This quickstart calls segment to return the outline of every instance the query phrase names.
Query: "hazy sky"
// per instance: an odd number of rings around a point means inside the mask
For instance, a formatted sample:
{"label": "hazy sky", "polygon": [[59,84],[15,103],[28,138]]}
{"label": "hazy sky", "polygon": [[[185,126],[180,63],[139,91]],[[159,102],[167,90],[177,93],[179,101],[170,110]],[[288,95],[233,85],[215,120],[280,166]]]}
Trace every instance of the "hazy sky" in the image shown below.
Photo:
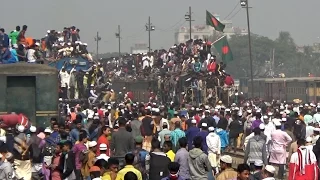
{"label": "hazy sky", "polygon": [[[152,33],[151,45],[152,49],[163,48],[167,48],[174,43],[174,30],[179,26],[174,26],[175,24],[182,25],[184,21],[184,16],[188,10],[189,5],[192,7],[193,17],[196,21],[192,24],[205,24],[205,10],[220,14],[222,19],[228,15],[240,0],[159,0],[118,0],[116,1],[108,0],[22,0],[14,1],[4,0],[0,13],[2,20],[0,26],[9,31],[13,30],[16,25],[28,25],[28,29],[27,36],[31,36],[37,38],[43,37],[48,29],[62,30],[66,26],[70,26],[74,25],[80,29],[81,40],[88,43],[90,51],[95,51],[96,46],[94,38],[98,30],[101,37],[99,52],[118,52],[118,42],[115,37],[115,33],[118,25],[121,25],[122,41],[122,51],[128,52],[133,44],[137,42],[148,42],[148,33],[144,30],[149,16],[151,16],[151,21],[156,28]],[[254,8],[250,9],[251,32],[275,39],[280,31],[289,31],[298,45],[304,45],[313,43],[319,41],[320,31],[320,25],[319,21],[320,13],[319,9],[320,5],[320,0],[250,0],[249,3]],[[232,19],[234,26],[246,28],[247,26],[245,9],[241,9]],[[230,16],[231,17],[240,9],[240,4]],[[187,26],[187,22],[183,25]]]}

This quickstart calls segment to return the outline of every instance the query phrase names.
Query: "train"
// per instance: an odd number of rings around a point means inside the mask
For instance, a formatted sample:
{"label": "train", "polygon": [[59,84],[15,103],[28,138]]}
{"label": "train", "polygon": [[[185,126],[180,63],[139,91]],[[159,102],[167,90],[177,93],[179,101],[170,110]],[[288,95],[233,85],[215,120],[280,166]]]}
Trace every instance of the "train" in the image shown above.
{"label": "train", "polygon": [[251,80],[243,78],[244,79],[240,79],[239,91],[243,92],[246,97],[253,97],[251,96],[261,98],[267,101],[277,100],[291,102],[295,99],[299,99],[305,102],[320,102],[320,77],[293,77],[291,78],[263,78],[253,79],[253,90],[251,87]]}
{"label": "train", "polygon": [[16,63],[14,64],[10,64],[0,65],[0,116],[13,113],[22,114],[27,117],[29,122],[41,127],[46,127],[50,125],[50,117],[58,117],[58,102],[59,96],[58,92],[59,88],[57,79],[58,75],[58,69],[41,64]]}

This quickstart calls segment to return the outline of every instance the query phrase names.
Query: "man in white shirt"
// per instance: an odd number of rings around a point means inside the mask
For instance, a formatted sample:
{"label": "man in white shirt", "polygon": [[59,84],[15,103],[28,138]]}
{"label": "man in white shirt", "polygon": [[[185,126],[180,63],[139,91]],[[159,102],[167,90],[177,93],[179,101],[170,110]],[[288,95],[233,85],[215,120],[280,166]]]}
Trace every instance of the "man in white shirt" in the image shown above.
{"label": "man in white shirt", "polygon": [[70,74],[66,71],[67,70],[63,67],[59,73],[61,86],[62,93],[62,97],[60,98],[67,99],[67,92],[69,84],[70,76]]}
{"label": "man in white shirt", "polygon": [[101,143],[99,147],[100,153],[101,154],[97,157],[96,158],[97,160],[102,159],[106,160],[104,161],[108,161],[108,160],[110,157],[106,155],[106,153],[108,149],[107,145],[103,143],[102,144]]}
{"label": "man in white shirt", "polygon": [[94,88],[94,85],[91,85],[90,94],[90,98],[89,96],[88,100],[90,104],[94,104],[96,101],[98,97],[98,95],[94,93],[96,93],[96,92]]}
{"label": "man in white shirt", "polygon": [[36,63],[37,58],[35,54],[37,49],[38,49],[40,45],[37,41],[37,43],[35,43],[34,48],[32,48],[28,49],[27,53],[27,57],[28,63]]}
{"label": "man in white shirt", "polygon": [[317,109],[317,113],[313,115],[313,123],[318,124],[320,123],[320,106],[316,106],[318,107],[315,109]]}
{"label": "man in white shirt", "polygon": [[208,127],[209,133],[206,138],[206,142],[208,147],[208,158],[213,170],[214,175],[215,174],[218,174],[218,167],[220,163],[220,153],[221,155],[220,149],[221,151],[221,145],[220,136],[215,133],[214,131],[214,127]]}

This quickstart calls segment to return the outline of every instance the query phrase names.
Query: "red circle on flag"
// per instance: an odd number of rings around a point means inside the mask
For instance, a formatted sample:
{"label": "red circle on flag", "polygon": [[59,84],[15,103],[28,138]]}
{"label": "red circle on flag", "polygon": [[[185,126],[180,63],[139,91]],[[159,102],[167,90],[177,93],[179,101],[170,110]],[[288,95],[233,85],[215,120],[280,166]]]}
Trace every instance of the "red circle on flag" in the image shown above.
{"label": "red circle on flag", "polygon": [[222,48],[222,52],[223,54],[227,54],[229,51],[229,47],[227,46],[223,46]]}
{"label": "red circle on flag", "polygon": [[212,17],[212,21],[215,27],[219,26],[218,25],[218,20],[217,22],[216,18]]}

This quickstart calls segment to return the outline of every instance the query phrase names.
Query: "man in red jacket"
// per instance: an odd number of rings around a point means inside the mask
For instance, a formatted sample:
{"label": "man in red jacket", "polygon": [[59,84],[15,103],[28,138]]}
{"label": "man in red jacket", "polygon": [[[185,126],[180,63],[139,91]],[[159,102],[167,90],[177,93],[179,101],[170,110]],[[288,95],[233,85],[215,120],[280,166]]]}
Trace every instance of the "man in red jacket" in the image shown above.
{"label": "man in red jacket", "polygon": [[207,66],[208,72],[214,73],[216,70],[216,57],[214,54],[210,59],[210,61]]}
{"label": "man in red jacket", "polygon": [[230,86],[234,85],[234,81],[232,77],[228,74],[226,74],[225,83],[225,85]]}

